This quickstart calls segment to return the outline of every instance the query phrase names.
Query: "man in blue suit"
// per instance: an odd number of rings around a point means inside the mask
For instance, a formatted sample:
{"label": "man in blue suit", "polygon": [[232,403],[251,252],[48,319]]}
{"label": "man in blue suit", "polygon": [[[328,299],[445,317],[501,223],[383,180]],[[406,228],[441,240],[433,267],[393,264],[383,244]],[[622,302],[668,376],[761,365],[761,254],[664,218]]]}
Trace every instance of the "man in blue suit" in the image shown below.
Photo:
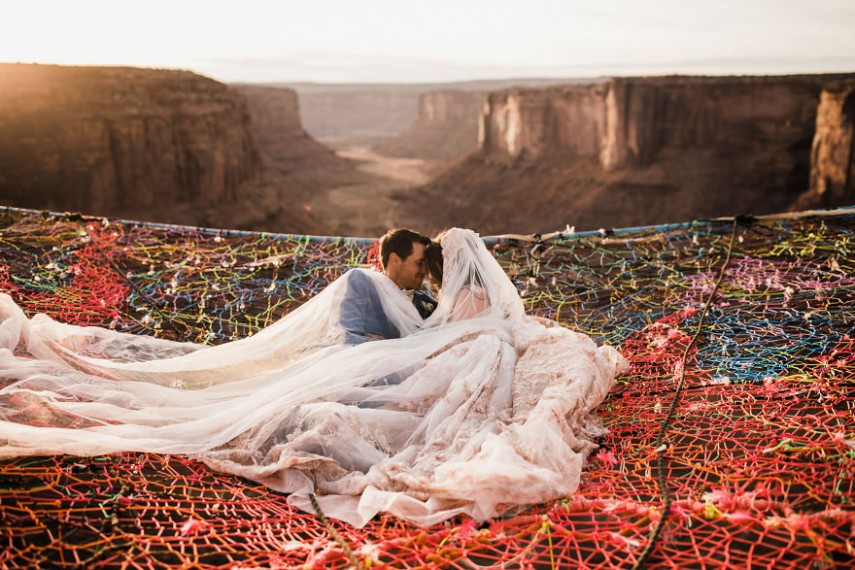
{"label": "man in blue suit", "polygon": [[[423,319],[428,317],[436,307],[437,302],[428,295],[422,288],[427,272],[425,257],[425,249],[431,240],[409,229],[393,229],[383,236],[380,242],[380,256],[385,275],[401,289],[403,295],[410,297],[414,305]],[[340,323],[347,332],[346,343],[357,344],[370,340],[400,338],[400,332],[385,314],[379,294],[371,280],[358,270],[349,277],[347,291],[341,307]]]}

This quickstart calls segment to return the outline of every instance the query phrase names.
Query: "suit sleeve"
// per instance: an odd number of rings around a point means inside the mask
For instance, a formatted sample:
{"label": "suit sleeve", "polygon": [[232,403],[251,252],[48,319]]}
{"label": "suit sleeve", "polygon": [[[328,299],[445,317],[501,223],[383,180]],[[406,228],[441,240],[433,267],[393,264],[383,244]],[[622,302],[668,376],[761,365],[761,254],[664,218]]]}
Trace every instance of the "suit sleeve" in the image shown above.
{"label": "suit sleeve", "polygon": [[362,271],[354,270],[348,279],[347,289],[340,310],[340,323],[346,334],[345,344],[360,344],[368,340],[379,338],[398,338],[400,334],[396,327],[388,320],[378,293],[373,283]]}

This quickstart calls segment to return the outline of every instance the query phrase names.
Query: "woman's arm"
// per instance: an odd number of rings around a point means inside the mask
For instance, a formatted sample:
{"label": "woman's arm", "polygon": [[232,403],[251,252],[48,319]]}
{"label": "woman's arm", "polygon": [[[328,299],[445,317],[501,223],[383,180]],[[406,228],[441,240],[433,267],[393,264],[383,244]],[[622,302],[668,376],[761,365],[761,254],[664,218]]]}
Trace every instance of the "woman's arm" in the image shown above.
{"label": "woman's arm", "polygon": [[455,300],[450,316],[449,320],[454,321],[475,317],[486,311],[490,306],[490,302],[489,298],[481,288],[474,288],[464,287],[458,294]]}

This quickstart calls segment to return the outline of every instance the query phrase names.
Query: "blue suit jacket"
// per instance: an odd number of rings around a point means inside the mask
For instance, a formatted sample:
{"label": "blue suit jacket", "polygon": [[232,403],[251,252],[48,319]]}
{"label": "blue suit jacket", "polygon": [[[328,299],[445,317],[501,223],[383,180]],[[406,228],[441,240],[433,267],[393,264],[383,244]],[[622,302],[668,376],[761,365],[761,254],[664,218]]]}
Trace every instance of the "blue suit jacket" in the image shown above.
{"label": "blue suit jacket", "polygon": [[437,301],[432,298],[428,293],[422,290],[415,290],[413,297],[413,303],[417,309],[421,317],[425,319],[431,315],[437,306]]}
{"label": "blue suit jacket", "polygon": [[[364,272],[366,270],[354,269],[348,275],[347,289],[341,306],[340,323],[346,332],[346,344],[358,344],[379,337],[385,339],[400,338],[400,332],[387,316],[383,308],[379,294],[373,282]],[[423,319],[430,315],[436,306],[436,301],[423,291],[415,291],[413,298],[413,302]]]}

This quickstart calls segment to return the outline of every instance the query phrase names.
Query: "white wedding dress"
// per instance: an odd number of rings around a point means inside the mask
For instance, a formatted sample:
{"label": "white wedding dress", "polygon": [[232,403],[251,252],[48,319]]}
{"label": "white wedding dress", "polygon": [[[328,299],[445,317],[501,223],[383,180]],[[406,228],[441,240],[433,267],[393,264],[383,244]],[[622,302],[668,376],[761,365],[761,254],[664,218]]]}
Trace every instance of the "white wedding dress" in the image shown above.
{"label": "white wedding dress", "polygon": [[350,272],[307,303],[256,335],[213,348],[60,323],[40,314],[29,320],[8,295],[0,294],[0,457],[59,453],[90,455],[127,451],[185,454],[199,458],[215,469],[250,478],[289,495],[288,502],[312,513],[310,494],[315,494],[324,513],[360,527],[379,512],[388,512],[420,525],[430,525],[464,512],[481,521],[504,513],[508,508],[567,496],[576,490],[585,459],[603,432],[592,413],[628,364],[615,350],[543,319],[527,317],[517,291],[478,236],[469,230],[452,229],[443,238],[444,276],[438,309],[425,321],[385,275],[370,272],[386,312],[403,337],[348,346],[338,316]]}

